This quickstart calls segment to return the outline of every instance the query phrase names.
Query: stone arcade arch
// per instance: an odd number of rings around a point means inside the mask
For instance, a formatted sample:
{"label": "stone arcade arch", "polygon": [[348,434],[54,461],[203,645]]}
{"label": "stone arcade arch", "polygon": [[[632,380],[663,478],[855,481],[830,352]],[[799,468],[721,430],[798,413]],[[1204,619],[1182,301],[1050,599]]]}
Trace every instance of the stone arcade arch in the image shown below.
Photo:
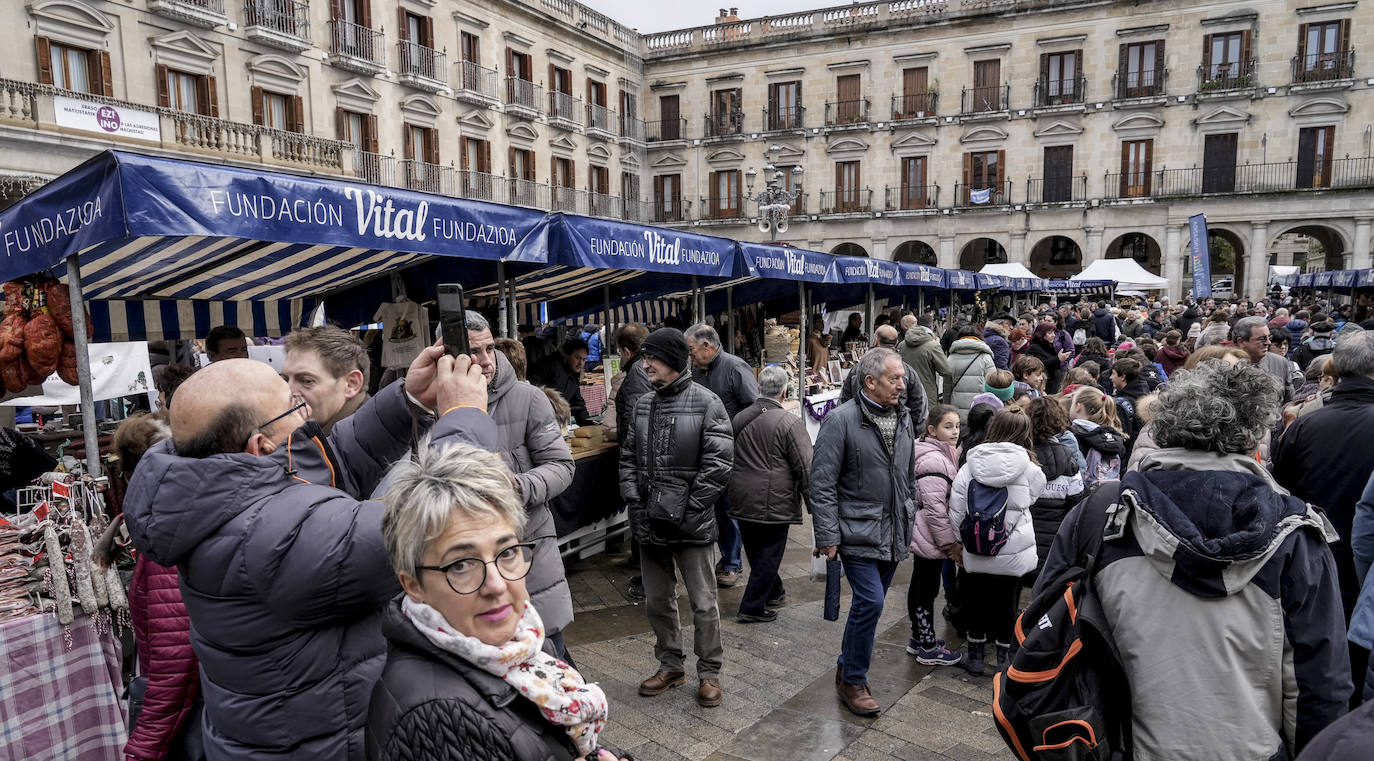
{"label": "stone arcade arch", "polygon": [[1039,240],[1030,251],[1028,268],[1038,277],[1053,279],[1066,279],[1082,271],[1082,250],[1076,241],[1069,237],[1060,235],[1053,235]]}
{"label": "stone arcade arch", "polygon": [[933,248],[920,240],[910,240],[902,243],[896,248],[892,257],[894,262],[910,263],[934,266],[938,266],[938,257]]}
{"label": "stone arcade arch", "polygon": [[835,255],[844,256],[855,256],[866,257],[870,255],[861,245],[851,242],[843,242],[834,247],[830,253]]}
{"label": "stone arcade arch", "polygon": [[1106,247],[1104,259],[1133,258],[1145,269],[1154,274],[1158,275],[1162,273],[1162,261],[1160,245],[1154,238],[1144,233],[1136,232],[1130,232],[1118,236]]}
{"label": "stone arcade arch", "polygon": [[959,269],[975,272],[981,270],[984,265],[991,263],[1006,263],[1008,259],[1006,251],[1002,244],[993,239],[984,237],[971,240],[962,249],[959,260]]}
{"label": "stone arcade arch", "polygon": [[1321,224],[1301,224],[1283,229],[1273,237],[1269,248],[1271,264],[1302,266],[1305,271],[1346,269],[1350,248],[1342,231],[1332,226]]}

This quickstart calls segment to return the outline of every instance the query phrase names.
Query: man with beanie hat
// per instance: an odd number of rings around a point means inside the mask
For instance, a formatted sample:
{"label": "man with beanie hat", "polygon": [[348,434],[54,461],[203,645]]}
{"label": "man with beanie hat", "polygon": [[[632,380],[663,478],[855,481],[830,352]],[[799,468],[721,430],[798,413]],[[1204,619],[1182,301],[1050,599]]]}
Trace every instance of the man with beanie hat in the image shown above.
{"label": "man with beanie hat", "polygon": [[655,655],[660,664],[657,672],[638,686],[641,696],[656,696],[686,682],[680,624],[677,611],[675,571],[681,574],[692,608],[699,683],[697,702],[704,707],[718,706],[722,700],[719,678],[723,655],[714,566],[718,531],[713,505],[728,483],[733,465],[733,438],[731,421],[721,400],[710,390],[691,381],[687,340],[680,330],[665,327],[650,334],[641,347],[644,369],[655,390],[640,397],[621,432],[620,489],[628,508],[633,532],[641,547],[641,566],[648,617],[656,636]]}

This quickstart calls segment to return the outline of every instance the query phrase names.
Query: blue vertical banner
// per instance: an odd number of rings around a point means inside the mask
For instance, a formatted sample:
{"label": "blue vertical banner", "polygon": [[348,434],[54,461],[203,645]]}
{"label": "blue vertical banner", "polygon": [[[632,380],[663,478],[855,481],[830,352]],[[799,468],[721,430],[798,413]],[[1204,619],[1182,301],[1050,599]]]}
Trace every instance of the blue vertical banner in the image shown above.
{"label": "blue vertical banner", "polygon": [[1210,256],[1207,226],[1205,214],[1197,214],[1189,218],[1190,246],[1190,252],[1193,276],[1193,298],[1198,299],[1209,298],[1211,294],[1211,281]]}

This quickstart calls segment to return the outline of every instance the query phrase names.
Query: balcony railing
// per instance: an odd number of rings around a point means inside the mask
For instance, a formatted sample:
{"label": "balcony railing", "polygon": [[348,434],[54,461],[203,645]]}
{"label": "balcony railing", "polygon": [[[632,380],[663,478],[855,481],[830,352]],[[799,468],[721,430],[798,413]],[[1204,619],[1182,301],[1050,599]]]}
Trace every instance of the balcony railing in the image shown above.
{"label": "balcony railing", "polygon": [[309,4],[300,0],[245,0],[243,7],[246,36],[264,43],[297,51],[310,47]]}
{"label": "balcony railing", "polygon": [[1168,76],[1168,70],[1164,69],[1158,70],[1152,68],[1133,71],[1124,71],[1118,70],[1113,76],[1113,91],[1115,99],[1122,100],[1163,96],[1166,92]]}
{"label": "balcony railing", "polygon": [[474,62],[468,61],[459,61],[455,66],[456,95],[461,99],[465,97],[485,102],[498,101],[498,71],[494,68],[485,68]]}
{"label": "balcony railing", "polygon": [[623,140],[637,142],[641,143],[645,142],[645,121],[626,114],[619,114],[618,119],[619,130],[618,135]]}
{"label": "balcony railing", "polygon": [[865,123],[869,121],[869,106],[870,102],[868,98],[861,99],[829,102],[825,104],[826,111],[825,126],[839,126]]}
{"label": "balcony railing", "polygon": [[706,138],[741,134],[743,130],[744,114],[741,110],[732,110],[728,111],[716,111],[708,112],[705,116],[705,130],[704,135]]}
{"label": "balcony railing", "polygon": [[1032,178],[1027,180],[1027,203],[1061,203],[1086,201],[1087,197],[1087,175],[1077,176],[1062,175],[1043,178]]}
{"label": "balcony railing", "polygon": [[587,193],[576,188],[553,185],[549,188],[551,201],[550,210],[576,214],[587,214]]}
{"label": "balcony railing", "polygon": [[401,174],[406,188],[417,191],[452,196],[456,195],[453,168],[411,159],[400,160]]}
{"label": "balcony railing", "polygon": [[872,190],[866,188],[862,189],[850,188],[830,191],[821,191],[820,196],[820,214],[863,213],[872,211]]}
{"label": "balcony railing", "polygon": [[225,24],[227,20],[224,0],[149,0],[148,7],[151,12],[197,26],[211,28]]}
{"label": "balcony railing", "polygon": [[369,68],[384,67],[384,41],[382,33],[364,26],[337,19],[330,20],[331,46],[330,50],[332,54],[368,64]]}
{"label": "balcony railing", "polygon": [[649,221],[656,223],[675,223],[685,221],[685,216],[682,199],[676,196],[656,200],[649,204]]}
{"label": "balcony railing", "polygon": [[408,40],[402,40],[397,43],[399,74],[402,82],[413,85],[429,85],[423,89],[432,89],[435,84],[441,89],[447,86],[444,81],[446,70],[445,53]]}
{"label": "balcony railing", "polygon": [[652,221],[652,204],[643,200],[634,198],[622,198],[623,212],[623,219],[629,221],[644,222],[648,222]]}
{"label": "balcony railing", "polygon": [[1140,173],[1106,175],[1107,198],[1169,198],[1238,193],[1274,193],[1329,189],[1357,189],[1374,188],[1374,157],[1347,157],[1328,161],[1295,161],[1238,165],[1234,167],[1201,167],[1153,170],[1147,179]]}
{"label": "balcony railing", "polygon": [[1085,101],[1087,78],[1081,76],[1073,78],[1057,79],[1041,76],[1034,86],[1034,103],[1036,108],[1043,108],[1063,105],[1080,104]]}
{"label": "balcony railing", "polygon": [[926,92],[892,97],[892,120],[897,121],[907,119],[932,117],[936,114],[938,102],[938,92],[932,90]]}
{"label": "balcony railing", "polygon": [[645,122],[644,127],[645,141],[649,143],[683,140],[687,137],[687,122],[685,118]]}
{"label": "balcony railing", "polygon": [[788,212],[788,216],[804,216],[808,214],[808,207],[809,193],[800,192],[789,207]]}
{"label": "balcony railing", "polygon": [[763,113],[763,120],[765,127],[765,131],[779,131],[803,129],[805,108],[799,105],[792,105],[770,109],[764,108]]}
{"label": "balcony railing", "polygon": [[550,209],[551,199],[550,186],[530,180],[508,178],[505,183],[505,191],[506,203],[511,205],[542,209]]}
{"label": "balcony railing", "polygon": [[1005,205],[1011,203],[1011,180],[1000,183],[988,185],[974,184],[969,185],[961,184],[955,184],[955,206],[961,208],[972,208]]}
{"label": "balcony railing", "polygon": [[615,219],[624,219],[625,209],[624,199],[618,196],[592,192],[588,192],[587,197],[587,213],[592,216]]}
{"label": "balcony railing", "polygon": [[1253,88],[1256,84],[1255,76],[1256,58],[1243,61],[1216,63],[1198,67],[1198,84],[1199,92],[1203,93]]}
{"label": "balcony railing", "polygon": [[938,207],[940,189],[938,185],[903,185],[896,187],[885,187],[885,206],[888,211],[934,209]]}
{"label": "balcony railing", "polygon": [[991,85],[989,86],[977,86],[963,89],[961,99],[961,114],[972,114],[1005,111],[1009,109],[1010,85]]}
{"label": "balcony railing", "polygon": [[372,184],[391,186],[395,186],[395,160],[393,156],[361,151],[354,151],[354,175],[363,181]]}
{"label": "balcony railing", "polygon": [[536,114],[541,114],[541,86],[527,80],[516,77],[507,77],[505,81],[505,102],[508,107]]}
{"label": "balcony railing", "polygon": [[191,148],[243,157],[260,158],[260,127],[197,114],[169,109],[165,113],[172,119],[174,140],[178,143]]}
{"label": "balcony railing", "polygon": [[504,178],[488,173],[469,170],[458,170],[457,176],[458,195],[463,198],[488,201],[501,202],[505,201],[504,188]]}
{"label": "balcony railing", "polygon": [[708,220],[720,220],[741,219],[745,218],[745,206],[742,194],[729,197],[704,197],[700,199],[701,219]]}
{"label": "balcony railing", "polygon": [[311,135],[295,132],[264,128],[263,132],[269,139],[272,157],[276,160],[322,167],[338,170],[343,169],[343,149],[347,144],[340,141],[316,137]]}
{"label": "balcony railing", "polygon": [[604,106],[592,103],[585,106],[586,118],[585,123],[589,131],[598,131],[609,137],[616,134],[616,113]]}
{"label": "balcony railing", "polygon": [[1338,52],[1308,54],[1292,57],[1293,84],[1301,84],[1353,78],[1355,50],[1346,50]]}
{"label": "balcony railing", "polygon": [[571,125],[582,125],[582,100],[567,93],[556,91],[551,91],[548,96],[549,104],[548,117],[551,121],[556,119]]}

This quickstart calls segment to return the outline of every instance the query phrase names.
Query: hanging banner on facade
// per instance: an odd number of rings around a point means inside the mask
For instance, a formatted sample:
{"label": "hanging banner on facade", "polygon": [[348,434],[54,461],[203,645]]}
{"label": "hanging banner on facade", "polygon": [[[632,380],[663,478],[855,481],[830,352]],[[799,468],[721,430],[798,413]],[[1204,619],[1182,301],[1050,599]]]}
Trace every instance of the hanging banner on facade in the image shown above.
{"label": "hanging banner on facade", "polygon": [[969,199],[971,204],[988,204],[991,199],[991,189],[975,189],[969,191]]}
{"label": "hanging banner on facade", "polygon": [[62,96],[54,96],[55,120],[58,126],[111,137],[129,138],[157,142],[161,141],[160,118],[157,113],[120,105],[112,105]]}
{"label": "hanging banner on facade", "polygon": [[835,256],[796,248],[745,242],[740,242],[739,249],[745,268],[750,276],[775,279],[795,280],[816,283],[833,283],[840,281],[835,269]]}
{"label": "hanging banner on facade", "polygon": [[1211,294],[1211,282],[1210,255],[1206,219],[1204,214],[1198,214],[1189,218],[1190,246],[1190,253],[1193,276],[1193,298],[1198,299],[1210,298]]}

